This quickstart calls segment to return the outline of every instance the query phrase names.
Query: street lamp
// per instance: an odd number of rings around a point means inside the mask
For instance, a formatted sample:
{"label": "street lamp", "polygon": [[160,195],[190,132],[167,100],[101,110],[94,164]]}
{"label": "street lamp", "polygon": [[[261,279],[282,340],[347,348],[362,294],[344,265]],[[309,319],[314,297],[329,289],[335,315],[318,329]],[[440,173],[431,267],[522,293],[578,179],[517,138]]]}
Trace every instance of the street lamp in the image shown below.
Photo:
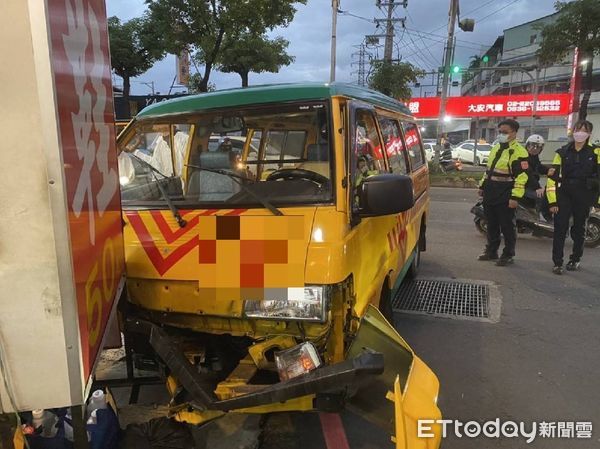
{"label": "street lamp", "polygon": [[141,81],[138,83],[142,84],[146,85],[146,86],[151,88],[153,97],[155,94],[154,81],[148,82],[141,82]]}

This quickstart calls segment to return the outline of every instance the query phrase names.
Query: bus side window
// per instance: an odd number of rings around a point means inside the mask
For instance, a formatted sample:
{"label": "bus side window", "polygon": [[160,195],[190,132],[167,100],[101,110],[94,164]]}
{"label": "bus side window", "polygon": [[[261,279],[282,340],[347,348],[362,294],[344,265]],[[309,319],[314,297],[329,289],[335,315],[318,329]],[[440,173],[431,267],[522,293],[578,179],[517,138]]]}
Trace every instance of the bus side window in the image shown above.
{"label": "bus side window", "polygon": [[408,173],[408,166],[405,148],[398,121],[386,117],[379,118],[379,123],[385,145],[386,152],[392,173],[396,174],[405,175]]}
{"label": "bus side window", "polygon": [[381,144],[374,116],[371,111],[362,109],[357,109],[355,113],[355,122],[353,133],[351,169],[353,185],[354,199],[354,207],[358,207],[358,198],[356,195],[358,188],[366,178],[385,172],[385,166]]}
{"label": "bus side window", "polygon": [[410,160],[412,171],[415,171],[426,163],[421,143],[420,135],[416,124],[404,122],[403,124],[406,147]]}
{"label": "bus side window", "polygon": [[379,173],[385,172],[385,166],[381,144],[375,123],[375,119],[371,111],[360,109],[356,111],[353,150],[354,166],[357,167],[358,158],[362,158],[368,160],[369,164],[369,170]]}

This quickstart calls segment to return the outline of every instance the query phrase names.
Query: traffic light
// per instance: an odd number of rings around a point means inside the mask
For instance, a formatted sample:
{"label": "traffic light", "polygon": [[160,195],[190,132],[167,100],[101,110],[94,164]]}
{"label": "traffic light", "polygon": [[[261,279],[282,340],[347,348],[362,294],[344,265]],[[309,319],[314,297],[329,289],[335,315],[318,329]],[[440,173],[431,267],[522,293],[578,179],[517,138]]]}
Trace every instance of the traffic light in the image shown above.
{"label": "traffic light", "polygon": [[484,63],[488,63],[489,61],[489,57],[488,55],[484,55],[482,58],[482,62]]}
{"label": "traffic light", "polygon": [[457,74],[460,72],[460,66],[456,65],[454,67],[453,65],[451,69],[452,73]]}

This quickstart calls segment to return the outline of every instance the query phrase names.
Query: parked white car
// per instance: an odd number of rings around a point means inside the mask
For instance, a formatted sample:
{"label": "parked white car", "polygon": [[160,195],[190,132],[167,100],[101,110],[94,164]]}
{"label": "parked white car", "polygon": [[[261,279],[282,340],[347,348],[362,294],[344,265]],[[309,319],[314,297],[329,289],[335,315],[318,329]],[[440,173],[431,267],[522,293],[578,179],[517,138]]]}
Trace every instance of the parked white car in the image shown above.
{"label": "parked white car", "polygon": [[473,141],[467,141],[458,145],[453,151],[453,156],[458,159],[462,162],[469,163],[473,164],[475,161],[475,165],[483,165],[487,164],[488,159],[492,146],[493,145],[487,144],[477,144],[477,150],[476,161],[474,155],[475,145]]}

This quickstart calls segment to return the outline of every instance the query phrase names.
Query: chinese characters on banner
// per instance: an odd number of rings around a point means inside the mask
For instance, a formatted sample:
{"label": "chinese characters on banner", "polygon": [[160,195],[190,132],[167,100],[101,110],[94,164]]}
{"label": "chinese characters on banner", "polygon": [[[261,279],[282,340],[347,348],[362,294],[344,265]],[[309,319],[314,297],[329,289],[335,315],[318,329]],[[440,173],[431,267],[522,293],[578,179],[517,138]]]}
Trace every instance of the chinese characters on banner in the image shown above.
{"label": "chinese characters on banner", "polygon": [[176,67],[177,79],[178,84],[186,86],[189,85],[190,71],[190,56],[188,50],[183,50],[177,57],[176,63]]}
{"label": "chinese characters on banner", "polygon": [[65,174],[74,279],[76,290],[84,376],[87,378],[95,361],[124,267],[119,190],[116,153],[110,64],[105,0],[48,0],[51,47],[62,155]]}
{"label": "chinese characters on banner", "polygon": [[[477,96],[451,97],[447,99],[446,112],[451,117],[471,117],[475,116],[486,117],[498,117],[531,116],[533,107],[533,95],[512,95],[510,96]],[[536,116],[567,115],[570,101],[570,94],[540,94],[537,99]],[[409,110],[418,118],[435,118],[439,116],[440,97],[422,97],[411,99],[408,103]]]}

